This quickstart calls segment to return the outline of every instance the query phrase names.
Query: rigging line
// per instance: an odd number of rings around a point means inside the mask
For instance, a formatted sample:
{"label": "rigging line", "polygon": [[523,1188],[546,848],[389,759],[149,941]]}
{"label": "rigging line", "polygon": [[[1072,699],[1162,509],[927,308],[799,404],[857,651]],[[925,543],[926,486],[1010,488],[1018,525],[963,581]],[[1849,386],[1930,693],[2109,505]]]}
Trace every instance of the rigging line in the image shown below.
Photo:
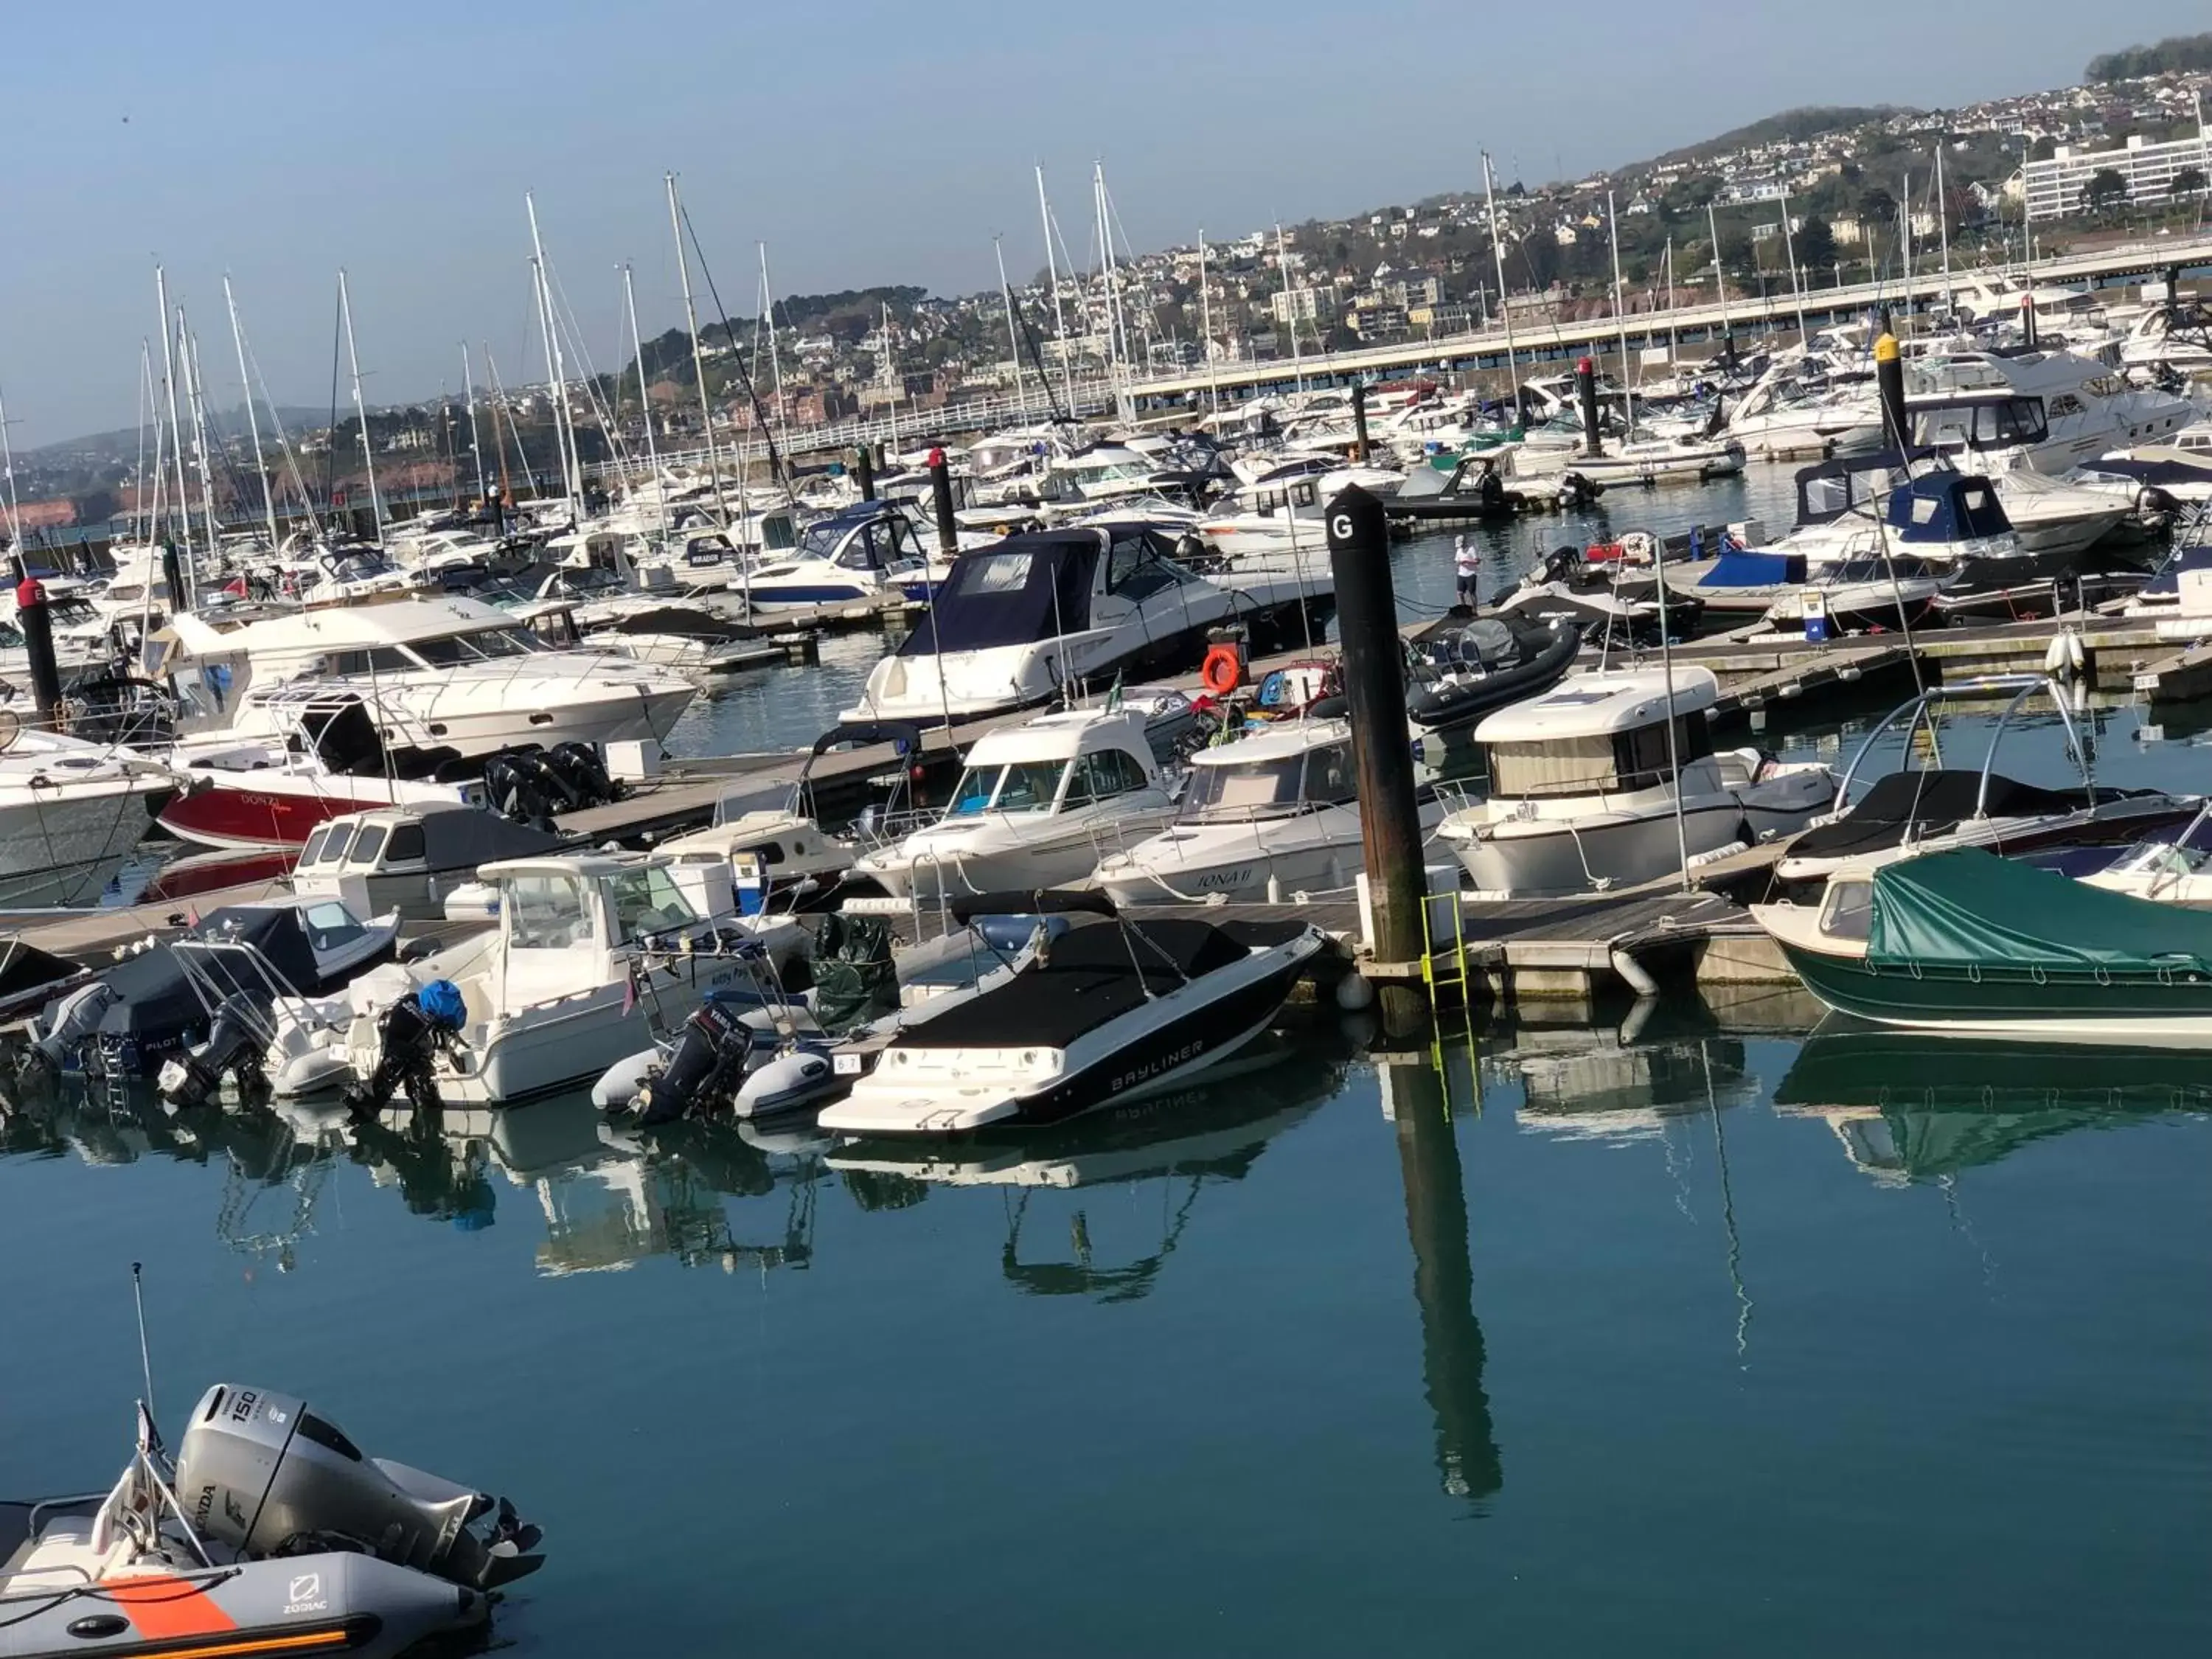
{"label": "rigging line", "polygon": [[1015,317],[1030,354],[1032,366],[1045,387],[1048,414],[1054,424],[1065,420],[1073,422],[1073,410],[1063,415],[1048,377],[1045,373],[1037,344],[1036,331],[1031,326],[1020,301],[1012,301]]}
{"label": "rigging line", "polygon": [[725,331],[725,339],[731,344],[731,358],[765,443],[773,479],[782,487],[787,503],[795,508],[798,504],[788,471],[740,351],[736,349],[734,331],[722,303],[687,207],[680,209],[684,227]]}

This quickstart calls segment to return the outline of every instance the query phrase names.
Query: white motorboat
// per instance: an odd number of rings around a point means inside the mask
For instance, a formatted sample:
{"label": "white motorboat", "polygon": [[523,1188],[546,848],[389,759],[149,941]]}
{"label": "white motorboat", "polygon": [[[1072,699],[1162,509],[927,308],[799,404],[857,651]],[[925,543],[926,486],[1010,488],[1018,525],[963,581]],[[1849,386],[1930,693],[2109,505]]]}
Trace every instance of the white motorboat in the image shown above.
{"label": "white motorboat", "polygon": [[324,899],[343,902],[356,915],[373,915],[390,911],[412,921],[442,920],[447,899],[459,886],[475,881],[481,865],[550,852],[562,844],[559,836],[515,823],[479,806],[441,802],[351,812],[333,817],[313,830],[302,848],[291,878],[294,891],[302,902]]}
{"label": "white motorboat", "polygon": [[1074,927],[1036,951],[1016,973],[969,996],[944,1000],[907,1020],[848,1097],[823,1110],[820,1127],[848,1136],[947,1136],[1049,1125],[1174,1086],[1227,1058],[1267,1028],[1296,982],[1327,942],[1319,930],[1297,922],[1232,922],[1218,926],[1194,918],[1127,922],[1099,896],[998,893],[964,896],[953,906],[956,919],[1048,909],[1100,910],[1111,919]]}
{"label": "white motorboat", "polygon": [[995,889],[1042,889],[1083,880],[1112,851],[1149,836],[1173,818],[1176,810],[1147,740],[1146,713],[1139,708],[1055,712],[992,731],[975,744],[944,817],[856,862],[854,875],[875,880],[892,896],[927,899]]}
{"label": "white motorboat", "polygon": [[1718,680],[1709,669],[1690,666],[1667,673],[1661,670],[1603,671],[1571,677],[1544,695],[1490,715],[1474,731],[1487,757],[1491,793],[1486,800],[1445,819],[1437,837],[1454,849],[1479,889],[1500,896],[1555,894],[1626,886],[1665,877],[1692,860],[1736,843],[1751,844],[1797,830],[1833,799],[1834,780],[1819,763],[1779,763],[1753,749],[1714,751],[1705,711],[1719,699]]}
{"label": "white motorboat", "polygon": [[924,575],[928,559],[910,517],[893,503],[866,501],[817,520],[805,527],[790,555],[764,560],[743,580],[731,582],[755,612],[862,602],[902,592],[906,584]]}
{"label": "white motorboat", "polygon": [[356,698],[368,711],[385,750],[442,750],[464,757],[483,756],[514,744],[662,739],[698,693],[690,680],[620,654],[547,649],[510,615],[478,600],[447,598],[324,609],[221,628],[192,613],[173,617],[148,645],[149,678],[171,677],[190,732],[226,727],[233,736],[284,738],[303,707],[338,697]]}
{"label": "white motorboat", "polygon": [[2102,362],[2075,353],[2033,349],[2015,351],[1944,350],[1928,353],[1907,369],[1907,410],[1915,447],[1942,450],[1964,471],[1998,473],[2020,465],[2046,474],[2058,475],[2118,447],[2161,443],[2196,417],[2191,404],[2165,392],[2133,389]]}
{"label": "white motorboat", "polygon": [[2065,872],[2092,885],[2145,899],[2194,908],[2212,908],[2212,805],[2206,805],[2181,830],[2157,834],[2127,847],[2098,868],[2084,872],[2069,866]]}
{"label": "white motorboat", "polygon": [[[2202,799],[2151,790],[2112,788],[2096,785],[2064,687],[2039,675],[2012,675],[1965,681],[1926,692],[1897,707],[1870,731],[1840,776],[1833,811],[1815,820],[1786,849],[1776,873],[1786,884],[1822,884],[1845,867],[1863,872],[1929,852],[1973,847],[2008,855],[2061,846],[2128,841],[2189,820]],[[2079,775],[2079,782],[2063,789],[2031,785],[1995,770],[2000,746],[2021,708],[2040,698],[2057,713]],[[1978,768],[1943,766],[1937,713],[1946,703],[2008,696]],[[1901,728],[1906,754],[1927,752],[1938,758],[1936,766],[1901,769],[1877,780],[1854,802],[1850,793],[1876,742]]]}
{"label": "white motorboat", "polygon": [[678,878],[713,874],[702,866],[676,866],[663,860],[592,854],[527,857],[481,866],[478,878],[498,887],[497,921],[491,930],[440,952],[363,976],[336,999],[280,1002],[277,1033],[264,1066],[278,1094],[296,1094],[374,1075],[380,1058],[381,1016],[399,999],[441,979],[457,986],[465,1013],[459,1032],[439,1052],[434,1077],[441,1098],[466,1104],[506,1104],[600,1075],[611,1061],[637,1048],[640,1017],[672,1032],[711,991],[739,980],[744,951],[722,949],[723,939],[764,946],[778,971],[805,943],[805,931],[787,920],[737,917],[726,868],[713,888],[686,892]]}
{"label": "white motorboat", "polygon": [[905,720],[933,724],[1046,702],[1115,678],[1188,671],[1201,660],[1212,631],[1236,623],[1249,629],[1257,651],[1266,638],[1294,638],[1293,623],[1332,592],[1325,561],[1304,580],[1262,572],[1208,580],[1178,562],[1166,533],[1142,524],[1115,523],[1016,536],[956,560],[929,607],[896,651],[872,670],[859,702],[840,716],[845,723]]}
{"label": "white motorboat", "polygon": [[1911,627],[1922,623],[1942,591],[1948,574],[1926,560],[1900,551],[1886,558],[1877,555],[1858,556],[1821,567],[1801,584],[1783,589],[1771,603],[1764,617],[1778,630],[1792,633],[1801,630],[1810,615],[1825,619],[1828,633],[1837,635]]}
{"label": "white motorboat", "polygon": [[179,780],[167,768],[136,754],[24,726],[12,713],[0,709],[0,904],[25,908],[78,905],[97,898],[148,831],[156,800],[175,788]]}
{"label": "white motorboat", "polygon": [[[1349,890],[1365,865],[1349,725],[1340,719],[1283,722],[1227,744],[1196,751],[1175,821],[1161,832],[1100,860],[1094,880],[1116,903],[1128,905],[1206,902],[1217,896],[1246,900]],[[1424,830],[1434,830],[1446,809],[1426,791],[1419,807]]]}

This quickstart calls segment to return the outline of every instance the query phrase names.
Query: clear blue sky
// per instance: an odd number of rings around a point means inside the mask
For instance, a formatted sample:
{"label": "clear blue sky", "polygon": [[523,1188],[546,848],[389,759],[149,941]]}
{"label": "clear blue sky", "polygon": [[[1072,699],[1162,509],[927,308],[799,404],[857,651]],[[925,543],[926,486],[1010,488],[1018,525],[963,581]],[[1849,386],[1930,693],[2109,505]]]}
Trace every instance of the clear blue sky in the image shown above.
{"label": "clear blue sky", "polygon": [[274,3],[21,3],[9,8],[8,246],[0,257],[0,374],[19,447],[133,421],[140,337],[158,331],[152,272],[157,254],[200,332],[211,403],[230,407],[239,394],[219,280],[231,272],[257,357],[280,402],[327,401],[336,268],[348,266],[370,401],[402,402],[459,385],[459,341],[489,339],[506,380],[539,377],[522,191],[534,188],[550,253],[602,368],[618,343],[618,262],[633,260],[647,336],[682,314],[659,176],[674,167],[731,313],[753,309],[760,239],[781,293],[911,281],[956,294],[994,283],[990,236],[1000,231],[1017,279],[1042,264],[1030,166],[1043,163],[1071,246],[1088,230],[1088,167],[1101,157],[1130,238],[1141,248],[1468,187],[1483,146],[1532,180],[1628,161],[1796,104],[1889,102],[1935,106],[2072,82],[2094,53],[2212,24],[2203,0],[2145,0],[2113,10],[2039,0],[1863,1],[1832,7],[1616,0],[1523,6],[1117,0],[1111,5],[731,4],[729,1],[392,0],[360,8]]}

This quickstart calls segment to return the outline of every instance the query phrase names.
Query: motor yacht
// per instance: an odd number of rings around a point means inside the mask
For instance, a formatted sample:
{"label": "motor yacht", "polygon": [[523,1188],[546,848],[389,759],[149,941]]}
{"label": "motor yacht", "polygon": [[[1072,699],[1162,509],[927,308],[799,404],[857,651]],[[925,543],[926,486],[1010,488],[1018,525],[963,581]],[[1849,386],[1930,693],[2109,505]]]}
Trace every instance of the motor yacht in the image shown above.
{"label": "motor yacht", "polygon": [[945,999],[907,1019],[846,1100],[823,1109],[823,1129],[854,1137],[951,1136],[1042,1127],[1173,1087],[1233,1054],[1271,1024],[1293,986],[1327,942],[1319,930],[1297,921],[1212,923],[1191,917],[1128,922],[1099,896],[997,893],[964,896],[954,904],[955,919],[1048,909],[1097,910],[1107,918],[1076,927],[1037,951],[1014,974],[969,996]]}
{"label": "motor yacht", "polygon": [[1146,712],[1127,707],[1053,713],[994,730],[974,744],[943,817],[856,861],[853,874],[874,880],[893,896],[933,900],[969,891],[1053,887],[1086,878],[1106,854],[1150,836],[1174,817],[1176,807],[1147,739]]}
{"label": "motor yacht", "polygon": [[902,592],[905,584],[921,576],[928,561],[910,516],[892,503],[867,501],[807,525],[791,554],[763,561],[748,576],[730,584],[756,612],[865,601]]}
{"label": "motor yacht", "polygon": [[287,737],[302,708],[337,697],[359,700],[386,750],[447,750],[464,758],[484,756],[513,744],[662,739],[697,693],[682,677],[620,654],[548,650],[510,615],[479,600],[445,597],[325,609],[222,627],[191,612],[172,617],[148,644],[149,678],[171,680],[189,732],[226,727],[234,737]]}
{"label": "motor yacht", "polygon": [[303,903],[320,900],[340,902],[358,915],[394,913],[407,921],[442,921],[447,897],[457,889],[476,880],[479,866],[554,851],[562,844],[560,836],[514,822],[480,806],[447,801],[344,813],[329,820],[310,833],[292,873],[292,890]]}
{"label": "motor yacht", "polygon": [[1710,669],[1602,671],[1571,677],[1541,696],[1490,715],[1474,729],[1489,765],[1489,798],[1443,820],[1437,838],[1454,850],[1480,890],[1500,896],[1547,895],[1626,886],[1665,877],[1691,860],[1735,843],[1752,844],[1799,829],[1833,799],[1834,779],[1820,763],[1780,763],[1751,748],[1715,752],[1705,712],[1719,700],[1718,680]]}
{"label": "motor yacht", "polygon": [[[2064,688],[2039,675],[1993,676],[1930,690],[1899,705],[1870,731],[1840,776],[1833,811],[1812,822],[1787,848],[1776,872],[1785,884],[1820,884],[1846,866],[1863,871],[1930,852],[1970,847],[2009,854],[2063,845],[2130,841],[2191,817],[2201,801],[2153,790],[2117,789],[2095,784]],[[2021,710],[2032,701],[2045,702],[2057,714],[2079,775],[2079,783],[2063,788],[2031,785],[1996,770],[2001,744]],[[1978,767],[1942,765],[1939,713],[1948,702],[2007,697]],[[1936,766],[1900,769],[1875,781],[1855,802],[1850,793],[1878,740],[1899,732],[1906,755],[1926,751],[1940,759]]]}
{"label": "motor yacht", "polygon": [[848,724],[892,720],[935,723],[1039,704],[1115,678],[1185,672],[1199,665],[1213,631],[1236,623],[1246,629],[1256,651],[1272,638],[1296,638],[1297,623],[1324,606],[1332,590],[1325,568],[1304,579],[1261,573],[1208,580],[1178,562],[1166,532],[1142,524],[1109,523],[1018,536],[957,559],[927,610],[895,653],[872,670],[859,702],[840,716]]}
{"label": "motor yacht", "polygon": [[2134,389],[2100,362],[2072,353],[2031,349],[1995,351],[1961,349],[1930,351],[1906,370],[1907,408],[1914,447],[1942,450],[1964,471],[2000,473],[2015,465],[2056,476],[2116,448],[2160,443],[2196,418],[2191,404],[2166,392]]}
{"label": "motor yacht", "polygon": [[[1093,879],[1119,905],[1144,905],[1347,891],[1364,866],[1349,725],[1340,719],[1280,721],[1234,742],[1196,751],[1174,822],[1160,832],[1099,860]],[[1424,793],[1419,811],[1425,831],[1435,829],[1447,810],[1430,789]]]}

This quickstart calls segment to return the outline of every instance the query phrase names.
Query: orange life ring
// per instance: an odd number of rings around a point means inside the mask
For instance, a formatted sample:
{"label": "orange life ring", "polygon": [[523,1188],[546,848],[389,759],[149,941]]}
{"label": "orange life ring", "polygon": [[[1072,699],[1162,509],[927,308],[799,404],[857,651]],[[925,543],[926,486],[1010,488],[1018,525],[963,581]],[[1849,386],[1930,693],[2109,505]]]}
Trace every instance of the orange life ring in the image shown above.
{"label": "orange life ring", "polygon": [[1243,678],[1243,665],[1239,653],[1232,644],[1218,643],[1209,647],[1203,662],[1200,678],[1206,690],[1217,696],[1224,696],[1237,689]]}

